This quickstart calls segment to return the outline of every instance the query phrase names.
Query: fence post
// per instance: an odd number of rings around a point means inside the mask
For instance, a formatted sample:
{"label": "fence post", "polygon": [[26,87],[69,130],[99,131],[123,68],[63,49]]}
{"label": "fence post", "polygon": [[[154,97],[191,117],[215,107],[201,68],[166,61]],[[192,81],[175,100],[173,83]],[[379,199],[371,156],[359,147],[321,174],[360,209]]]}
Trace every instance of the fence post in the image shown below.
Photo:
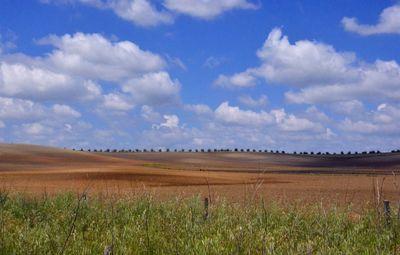
{"label": "fence post", "polygon": [[384,214],[385,220],[387,225],[390,225],[390,204],[389,200],[385,200],[383,201],[384,205]]}
{"label": "fence post", "polygon": [[398,220],[400,220],[400,201],[399,199],[398,205],[398,209],[397,216]]}
{"label": "fence post", "polygon": [[207,197],[204,199],[204,220],[208,220],[207,219],[209,215],[208,206],[209,208],[209,201]]}
{"label": "fence post", "polygon": [[112,247],[113,246],[106,246],[104,251],[103,254],[104,255],[112,255],[113,254]]}

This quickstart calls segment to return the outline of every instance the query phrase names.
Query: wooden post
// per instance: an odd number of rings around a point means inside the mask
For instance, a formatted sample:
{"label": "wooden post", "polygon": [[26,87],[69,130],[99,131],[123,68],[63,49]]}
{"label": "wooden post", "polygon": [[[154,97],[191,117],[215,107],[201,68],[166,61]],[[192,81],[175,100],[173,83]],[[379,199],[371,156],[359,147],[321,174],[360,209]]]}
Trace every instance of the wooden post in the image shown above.
{"label": "wooden post", "polygon": [[209,208],[209,201],[207,197],[204,199],[204,220],[207,220],[209,215],[208,206]]}
{"label": "wooden post", "polygon": [[106,246],[104,251],[103,255],[112,255],[113,254],[112,247],[112,246]]}
{"label": "wooden post", "polygon": [[399,221],[400,219],[400,202],[399,200],[398,206],[398,210],[397,215]]}
{"label": "wooden post", "polygon": [[384,214],[385,220],[387,225],[390,225],[390,202],[387,200],[385,200],[383,201],[384,205]]}

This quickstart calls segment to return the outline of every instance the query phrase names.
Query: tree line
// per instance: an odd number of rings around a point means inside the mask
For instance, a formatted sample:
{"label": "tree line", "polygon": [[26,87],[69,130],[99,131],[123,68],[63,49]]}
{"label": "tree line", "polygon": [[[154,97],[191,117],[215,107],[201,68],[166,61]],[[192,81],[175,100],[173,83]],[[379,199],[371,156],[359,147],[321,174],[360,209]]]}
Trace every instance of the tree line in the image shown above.
{"label": "tree line", "polygon": [[[281,154],[304,155],[357,155],[378,154],[382,154],[382,152],[378,150],[374,150],[358,152],[356,151],[354,152],[350,151],[346,152],[342,151],[337,153],[335,152],[322,152],[304,151],[296,152],[298,151],[291,152],[287,152],[283,150],[249,149],[250,148],[244,149],[235,148],[233,149],[171,149],[167,148],[163,149],[82,149],[84,148],[78,149],[72,148],[73,151],[89,152],[110,153],[149,153],[162,152],[166,153],[170,152],[191,153],[201,153],[224,152],[233,152],[260,153]],[[400,153],[400,149],[396,150],[392,150],[389,152],[384,153]]]}

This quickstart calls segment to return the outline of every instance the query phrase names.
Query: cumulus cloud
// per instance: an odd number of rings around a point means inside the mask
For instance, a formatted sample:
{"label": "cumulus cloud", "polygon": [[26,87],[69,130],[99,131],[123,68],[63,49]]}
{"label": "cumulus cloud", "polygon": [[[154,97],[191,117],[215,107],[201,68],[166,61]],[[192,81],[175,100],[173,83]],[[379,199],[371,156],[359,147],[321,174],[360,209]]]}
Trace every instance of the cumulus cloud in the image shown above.
{"label": "cumulus cloud", "polygon": [[377,100],[384,100],[389,99],[395,101],[400,100],[400,65],[395,61],[385,61],[377,60],[374,64],[364,65],[357,67],[359,74],[356,80],[352,82],[342,83],[339,82],[331,84],[322,84],[318,86],[306,87],[297,92],[290,91],[285,94],[287,100],[292,103],[331,103],[341,101],[361,100],[363,99],[373,102]]}
{"label": "cumulus cloud", "polygon": [[221,85],[227,85],[239,87],[246,87],[254,85],[257,77],[263,78],[268,82],[296,86],[307,86],[330,83],[338,81],[347,82],[354,80],[357,75],[356,70],[349,70],[347,67],[353,62],[355,58],[354,54],[348,53],[339,53],[335,51],[333,47],[322,43],[305,40],[298,41],[292,45],[289,41],[288,37],[283,35],[281,29],[275,27],[269,34],[261,49],[257,50],[257,55],[262,62],[261,66],[254,68],[250,68],[243,72],[235,74],[231,76],[221,76],[216,80],[216,84]]}
{"label": "cumulus cloud", "polygon": [[174,115],[164,115],[165,122],[161,123],[160,126],[161,127],[171,128],[175,128],[179,127],[179,120],[178,116]]}
{"label": "cumulus cloud", "polygon": [[222,14],[224,12],[235,9],[257,9],[258,6],[246,0],[215,0],[211,1],[205,0],[165,0],[164,5],[170,10],[175,12],[192,16],[197,18],[206,19],[211,19]]}
{"label": "cumulus cloud", "polygon": [[0,97],[0,117],[3,121],[8,120],[33,120],[42,118],[46,116],[46,111],[45,107],[40,104],[27,100],[12,98]]}
{"label": "cumulus cloud", "polygon": [[159,113],[153,109],[153,107],[147,105],[143,105],[141,109],[141,116],[146,120],[152,123],[160,122],[161,117],[160,113]]}
{"label": "cumulus cloud", "polygon": [[244,88],[251,87],[255,85],[256,85],[256,79],[252,73],[247,71],[246,72],[238,73],[231,76],[221,75],[214,81],[215,86],[230,88]]}
{"label": "cumulus cloud", "polygon": [[71,106],[66,105],[55,104],[52,108],[54,113],[57,115],[63,116],[66,117],[77,118],[81,117],[81,114],[77,111],[70,107]]}
{"label": "cumulus cloud", "polygon": [[105,95],[104,96],[103,107],[106,109],[116,111],[127,111],[131,110],[134,106],[130,101],[128,97],[119,93],[110,93]]}
{"label": "cumulus cloud", "polygon": [[[367,100],[373,102],[377,100],[384,100],[389,99],[395,101],[400,99],[400,66],[395,60],[389,61],[377,60],[373,63],[367,63],[358,59],[354,53],[344,52],[337,52],[332,46],[313,41],[301,40],[294,43],[289,42],[288,37],[283,35],[280,29],[276,28],[271,31],[262,48],[256,52],[261,61],[261,65],[230,76],[220,76],[214,83],[234,87],[252,86],[257,78],[263,78],[269,83],[292,86],[293,89],[285,93],[286,100],[291,103],[302,104],[327,104],[336,102],[356,100]],[[247,77],[238,80],[246,82],[235,82],[237,77]]]}
{"label": "cumulus cloud", "polygon": [[129,80],[122,85],[122,91],[131,94],[134,102],[138,104],[154,105],[158,105],[173,104],[178,102],[179,98],[180,84],[178,80],[172,80],[167,72],[163,72],[149,73],[144,75],[137,78],[133,78]]}
{"label": "cumulus cloud", "polygon": [[22,126],[22,130],[26,135],[33,136],[46,136],[52,133],[53,133],[54,130],[52,128],[42,125],[44,124],[38,123],[31,123],[27,124],[23,124]]}
{"label": "cumulus cloud", "polygon": [[238,98],[239,102],[247,106],[256,108],[257,107],[265,107],[267,104],[268,103],[268,99],[266,95],[262,95],[257,99],[255,99],[248,95],[244,96],[241,96]]}
{"label": "cumulus cloud", "polygon": [[307,119],[303,118],[296,117],[295,115],[291,114],[287,115],[284,109],[277,109],[279,110],[275,110],[271,111],[271,113],[275,118],[277,124],[279,128],[285,131],[289,131],[293,132],[298,131],[319,131],[323,128],[322,127],[319,123],[315,123]]}
{"label": "cumulus cloud", "polygon": [[182,14],[202,19],[209,20],[221,15],[225,12],[235,9],[254,10],[258,8],[258,5],[246,0],[215,0],[211,1],[205,0],[166,0],[162,1],[161,6],[164,8],[159,8],[149,0],[41,0],[42,3],[69,4],[82,4],[104,10],[112,10],[117,16],[138,26],[149,27],[156,26],[162,24],[172,24],[174,21],[174,14]]}
{"label": "cumulus cloud", "polygon": [[112,9],[118,16],[125,20],[130,21],[137,25],[142,26],[155,26],[161,24],[168,24],[173,23],[173,16],[169,13],[165,11],[160,11],[155,8],[149,1],[145,0],[112,0],[108,2],[107,7]]}
{"label": "cumulus cloud", "polygon": [[16,98],[10,98],[0,97],[0,118],[4,121],[36,121],[46,119],[68,119],[72,118],[74,119],[82,117],[80,113],[71,107],[67,105],[56,104],[50,107],[47,107],[42,104],[34,102],[29,100],[25,100]]}
{"label": "cumulus cloud", "polygon": [[159,71],[165,67],[165,61],[158,55],[151,52],[140,49],[135,43],[128,41],[113,42],[99,34],[86,34],[78,32],[72,35],[68,34],[61,36],[52,35],[38,41],[41,44],[49,44],[55,47],[46,60],[50,65],[66,73],[90,79],[110,81],[120,81],[136,75],[154,71]]}
{"label": "cumulus cloud", "polygon": [[85,86],[84,81],[80,79],[75,79],[65,74],[51,71],[51,70],[45,68],[25,65],[24,63],[12,63],[12,64],[2,61],[0,64],[0,95],[10,97],[16,97],[26,99],[44,100],[76,98],[83,97],[89,97],[93,91],[90,87]]}
{"label": "cumulus cloud", "polygon": [[268,113],[263,111],[259,112],[256,112],[248,110],[243,110],[238,107],[234,106],[230,106],[228,102],[223,102],[215,111],[215,118],[226,123],[232,124],[243,125],[258,126],[271,124],[273,121],[273,117]]}
{"label": "cumulus cloud", "polygon": [[396,34],[400,34],[400,4],[396,4],[383,10],[380,15],[377,24],[373,25],[360,24],[357,19],[353,17],[350,18],[345,16],[342,20],[342,24],[345,30],[366,36],[370,35],[381,34],[389,34],[391,33]]}
{"label": "cumulus cloud", "polygon": [[202,104],[186,104],[188,105],[184,105],[184,110],[193,112],[199,115],[209,114],[213,112],[212,111],[211,109],[208,105]]}

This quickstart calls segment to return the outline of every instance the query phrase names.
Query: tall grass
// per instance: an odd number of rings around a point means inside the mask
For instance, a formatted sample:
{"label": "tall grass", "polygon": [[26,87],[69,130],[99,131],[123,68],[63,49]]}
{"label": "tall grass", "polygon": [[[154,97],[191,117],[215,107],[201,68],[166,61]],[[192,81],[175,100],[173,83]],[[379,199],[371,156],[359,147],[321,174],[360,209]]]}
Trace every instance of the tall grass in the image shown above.
{"label": "tall grass", "polygon": [[199,196],[188,199],[175,199],[161,202],[145,195],[129,199],[104,199],[66,194],[54,197],[30,198],[23,196],[1,196],[0,207],[1,226],[0,239],[0,254],[102,254],[107,249],[114,254],[395,254],[400,252],[400,225],[395,215],[389,227],[375,210],[366,210],[357,217],[352,217],[349,209],[326,209],[316,206],[284,206],[258,201],[249,206],[225,202],[214,198],[210,206],[208,219],[204,217],[203,201]]}

